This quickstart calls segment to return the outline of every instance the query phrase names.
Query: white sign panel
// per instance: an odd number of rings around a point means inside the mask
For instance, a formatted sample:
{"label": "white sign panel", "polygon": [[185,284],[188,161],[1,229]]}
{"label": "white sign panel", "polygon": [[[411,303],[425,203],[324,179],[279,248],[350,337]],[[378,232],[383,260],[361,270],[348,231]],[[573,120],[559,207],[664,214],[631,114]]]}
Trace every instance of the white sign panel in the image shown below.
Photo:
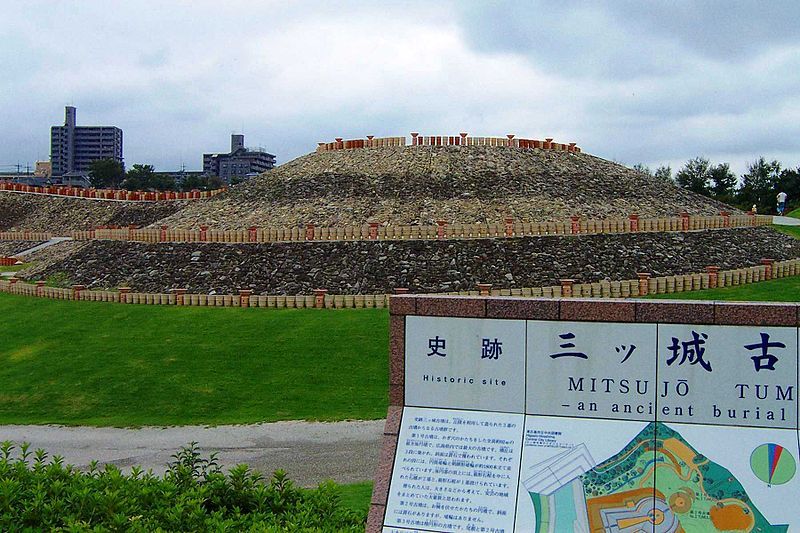
{"label": "white sign panel", "polygon": [[797,429],[797,328],[757,327],[660,325],[658,344],[658,419],[662,421],[793,429]]}
{"label": "white sign panel", "polygon": [[524,409],[525,379],[525,322],[516,320],[494,320],[418,317],[412,316],[407,318],[406,330],[405,393],[406,405],[523,413]]}
{"label": "white sign panel", "polygon": [[798,420],[798,328],[776,327],[449,318],[410,316],[406,318],[405,357],[405,402],[384,522],[384,533],[475,531],[510,532],[594,532],[765,531],[784,533],[800,525],[796,502],[799,489],[800,434]]}
{"label": "white sign panel", "polygon": [[515,502],[518,483],[524,415],[514,414],[431,409],[407,407],[403,414],[384,524],[391,527],[436,532],[475,531],[490,530],[499,533],[513,531]]}
{"label": "white sign panel", "polygon": [[655,406],[654,390],[656,379],[656,326],[651,324],[591,323],[579,322],[528,321],[527,334],[527,403],[526,414],[647,421],[653,419]]}

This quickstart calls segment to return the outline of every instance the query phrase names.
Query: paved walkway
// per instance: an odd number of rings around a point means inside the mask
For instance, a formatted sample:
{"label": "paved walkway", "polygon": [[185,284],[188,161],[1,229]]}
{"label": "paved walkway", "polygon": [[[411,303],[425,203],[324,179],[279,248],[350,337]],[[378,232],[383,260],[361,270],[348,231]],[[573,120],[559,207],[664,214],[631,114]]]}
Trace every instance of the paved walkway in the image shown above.
{"label": "paved walkway", "polygon": [[14,257],[22,257],[33,253],[43,249],[60,243],[65,241],[69,241],[74,240],[70,237],[52,237],[51,239],[43,243],[18,253],[14,253]]}
{"label": "paved walkway", "polygon": [[800,226],[800,219],[784,216],[773,216],[773,225]]}
{"label": "paved walkway", "polygon": [[137,464],[160,475],[175,452],[192,441],[197,441],[204,457],[217,451],[220,464],[227,468],[244,462],[254,469],[269,475],[280,467],[288,472],[290,479],[302,486],[314,486],[329,478],[341,484],[371,480],[378,462],[384,420],[326,423],[292,421],[266,424],[210,427],[194,426],[159,428],[148,427],[136,429],[48,426],[0,426],[0,441],[30,442],[32,449],[43,448],[51,455],[62,455],[67,463],[85,469],[92,460],[115,465],[126,471]]}

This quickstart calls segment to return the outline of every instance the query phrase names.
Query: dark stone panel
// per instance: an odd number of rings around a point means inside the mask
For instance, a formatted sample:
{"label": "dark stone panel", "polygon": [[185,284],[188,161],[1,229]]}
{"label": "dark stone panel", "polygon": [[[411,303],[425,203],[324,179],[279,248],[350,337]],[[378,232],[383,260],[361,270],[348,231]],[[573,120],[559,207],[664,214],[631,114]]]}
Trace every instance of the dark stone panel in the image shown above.
{"label": "dark stone panel", "polygon": [[487,318],[517,319],[538,320],[558,320],[559,316],[559,300],[549,299],[528,299],[492,298],[487,301]]}
{"label": "dark stone panel", "polygon": [[714,324],[714,303],[693,302],[672,300],[662,300],[658,301],[636,301],[636,321],[647,323],[672,323],[695,324]]}
{"label": "dark stone panel", "polygon": [[793,304],[771,304],[767,303],[755,304],[741,304],[716,302],[715,307],[715,323],[721,325],[749,325],[772,326],[797,326],[797,306]]}
{"label": "dark stone panel", "polygon": [[475,297],[430,297],[422,296],[417,299],[416,308],[416,314],[423,316],[438,316],[469,317],[482,318],[486,316],[486,299]]}
{"label": "dark stone panel", "polygon": [[560,307],[560,320],[579,321],[620,322],[634,322],[636,317],[635,314],[635,303],[631,301],[616,301],[589,299],[562,299]]}

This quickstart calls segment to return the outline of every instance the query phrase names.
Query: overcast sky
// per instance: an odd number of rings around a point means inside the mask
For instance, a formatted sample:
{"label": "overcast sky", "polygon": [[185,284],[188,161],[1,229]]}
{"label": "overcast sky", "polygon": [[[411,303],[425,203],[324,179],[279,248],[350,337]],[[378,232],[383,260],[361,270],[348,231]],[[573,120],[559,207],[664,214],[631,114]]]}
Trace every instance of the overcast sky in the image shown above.
{"label": "overcast sky", "polygon": [[65,104],[77,106],[78,125],[114,125],[123,128],[125,164],[148,163],[161,170],[202,168],[202,152],[228,151],[231,133],[245,133],[247,146],[267,148],[282,163],[315,149],[317,141],[373,135],[444,134],[507,135],[575,142],[587,152],[630,165],[641,162],[654,167],[669,162],[674,170],[690,157],[704,156],[743,172],[747,163],[762,155],[793,167],[800,165],[800,11],[798,0],[760,2],[710,1],[447,1],[337,2],[237,1],[70,1],[0,0],[0,169],[49,158],[49,127],[63,124]]}

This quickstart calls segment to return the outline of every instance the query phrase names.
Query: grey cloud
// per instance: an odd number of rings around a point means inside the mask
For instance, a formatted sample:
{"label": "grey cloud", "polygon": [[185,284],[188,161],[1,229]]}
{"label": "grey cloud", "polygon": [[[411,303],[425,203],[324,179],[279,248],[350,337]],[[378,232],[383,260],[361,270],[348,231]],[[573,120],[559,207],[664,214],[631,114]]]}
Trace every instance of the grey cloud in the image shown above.
{"label": "grey cloud", "polygon": [[718,61],[734,63],[761,53],[771,48],[800,42],[796,26],[800,16],[800,3],[786,0],[766,3],[757,1],[733,2],[719,0],[699,2],[689,0],[670,2],[611,0],[590,3],[573,1],[549,2],[542,0],[532,2],[500,1],[470,4],[459,13],[468,40],[478,51],[514,53],[529,57],[532,62],[555,72],[572,76],[611,76],[624,79],[679,72],[692,57],[705,57]]}
{"label": "grey cloud", "polygon": [[[394,135],[415,131],[441,135],[465,130],[475,135],[553,136],[577,142],[591,153],[629,163],[682,160],[699,155],[725,154],[734,166],[763,154],[788,154],[784,164],[800,164],[800,136],[797,113],[787,117],[800,84],[800,42],[792,26],[800,17],[794,3],[710,2],[445,2],[300,2],[197,1],[169,3],[152,1],[56,4],[32,1],[9,4],[0,32],[0,68],[13,75],[0,78],[0,164],[31,161],[48,154],[50,125],[62,123],[65,103],[77,105],[79,123],[116,124],[124,129],[126,163],[152,163],[158,168],[199,168],[202,152],[227,149],[230,131],[244,129],[247,145],[263,145],[283,162],[313,150],[317,143],[337,136]],[[412,54],[413,38],[425,43]]]}

